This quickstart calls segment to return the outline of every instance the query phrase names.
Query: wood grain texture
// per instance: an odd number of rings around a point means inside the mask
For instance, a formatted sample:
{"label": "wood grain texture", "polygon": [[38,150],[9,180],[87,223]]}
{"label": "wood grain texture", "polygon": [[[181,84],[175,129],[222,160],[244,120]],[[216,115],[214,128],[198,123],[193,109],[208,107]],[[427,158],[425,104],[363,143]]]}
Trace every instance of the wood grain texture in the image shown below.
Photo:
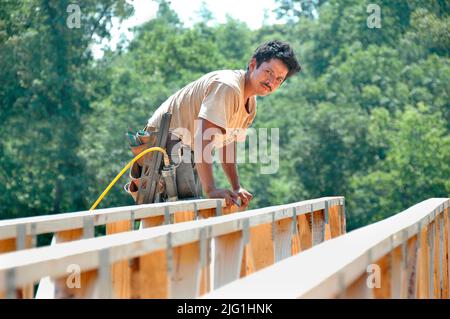
{"label": "wood grain texture", "polygon": [[274,245],[274,262],[280,261],[291,256],[292,250],[292,218],[286,218],[286,219],[275,221],[272,226],[274,227],[273,231],[274,239],[273,237]]}
{"label": "wood grain texture", "polygon": [[416,298],[416,283],[418,280],[418,236],[416,235],[412,237],[407,241],[406,266],[406,277],[407,285],[406,283],[407,289],[406,293],[403,297],[408,299],[412,299]]}
{"label": "wood grain texture", "polygon": [[220,288],[230,282],[239,279],[240,275],[244,245],[242,236],[242,232],[236,232],[220,236],[215,238],[215,252],[214,275],[214,289]]}
{"label": "wood grain texture", "polygon": [[268,223],[249,228],[249,247],[245,251],[245,255],[244,259],[246,263],[246,271],[245,275],[248,275],[253,272],[260,270],[273,264],[275,255],[274,246],[272,238],[272,225]]}
{"label": "wood grain texture", "polygon": [[[135,299],[142,298],[168,298],[169,294],[169,285],[167,269],[167,258],[166,251],[161,250],[135,258],[131,261],[131,298]],[[147,228],[159,226],[164,224],[164,216],[158,216],[149,218],[141,220],[142,228]]]}
{"label": "wood grain texture", "polygon": [[403,297],[406,293],[406,286],[407,282],[406,277],[406,269],[404,269],[405,262],[402,249],[404,248],[400,246],[391,251],[391,264],[390,266],[391,270],[390,275],[391,273],[390,281],[391,285],[390,290],[390,298],[395,299],[399,299]]}
{"label": "wood grain texture", "polygon": [[420,235],[419,261],[420,262],[419,267],[418,293],[418,298],[425,299],[430,298],[429,285],[429,256],[428,233],[428,227],[426,226],[422,228]]}
{"label": "wood grain texture", "polygon": [[[128,260],[125,260],[114,263],[111,267],[111,271],[113,292],[113,298],[124,298],[128,299],[131,298],[131,273],[130,264]],[[121,221],[109,224],[106,225],[106,234],[109,235],[124,232],[130,231],[132,229],[131,220]]]}
{"label": "wood grain texture", "polygon": [[[449,198],[433,198],[417,204],[393,216],[317,245],[305,252],[286,259],[214,291],[203,297],[224,299],[233,298],[330,298],[338,296],[353,296],[357,298],[405,298],[430,298],[430,291],[435,291],[441,284],[435,277],[436,267],[436,234],[430,230],[436,221],[437,207],[441,213],[443,204],[448,206]],[[367,267],[372,264],[379,265],[380,286],[367,291]],[[442,249],[446,241],[442,238]],[[442,288],[441,298],[445,295]],[[439,265],[444,267],[445,261]],[[444,225],[442,233],[446,230]],[[448,270],[441,269],[443,273]],[[432,243],[435,247],[431,250]],[[442,280],[442,286],[446,286]],[[445,259],[443,255],[439,258]]]}
{"label": "wood grain texture", "polygon": [[298,217],[298,227],[300,242],[300,250],[303,251],[312,247],[312,215],[313,214],[309,213],[308,214],[300,215]]}
{"label": "wood grain texture", "polygon": [[370,289],[367,284],[367,274],[365,273],[357,278],[354,282],[347,287],[338,297],[340,299],[373,299],[374,297],[373,293],[373,289]]}
{"label": "wood grain texture", "polygon": [[[329,210],[329,217],[328,219],[329,223],[328,225],[330,233],[330,237],[333,238],[337,237],[341,235],[341,226],[339,210],[340,206],[336,205],[336,206],[329,207],[328,212]],[[329,239],[328,237],[325,239]]]}
{"label": "wood grain texture", "polygon": [[312,245],[314,246],[321,243],[325,240],[325,214],[324,210],[319,210],[321,211],[315,211],[312,215],[313,218],[312,223],[312,228],[313,226],[312,233],[313,238],[312,241]]}
{"label": "wood grain texture", "polygon": [[449,264],[450,248],[450,243],[449,245],[450,237],[449,216],[448,211],[449,213],[449,208],[444,209],[443,218],[444,220],[443,235],[443,287],[442,298],[450,299],[450,270]]}
{"label": "wood grain texture", "polygon": [[[98,276],[97,270],[93,270],[91,271],[84,271],[80,273],[80,287],[73,287],[72,289],[68,282],[71,282],[71,276],[65,276],[55,279],[55,298],[60,299],[73,298],[80,299],[93,298],[95,290],[95,286],[97,282]],[[78,240],[83,238],[83,228],[78,228],[80,229],[69,230],[56,233],[56,244],[65,242],[74,241]]]}
{"label": "wood grain texture", "polygon": [[24,226],[29,230],[32,224],[34,227],[34,234],[55,233],[75,229],[82,228],[84,219],[89,218],[93,220],[95,226],[110,224],[114,222],[125,221],[130,220],[130,213],[133,212],[136,220],[158,216],[163,216],[167,207],[171,213],[187,211],[194,211],[194,204],[199,211],[205,209],[216,209],[218,202],[221,207],[225,207],[225,199],[199,199],[197,200],[192,200],[158,203],[130,206],[101,209],[91,211],[87,211],[57,214],[4,220],[0,220],[0,240],[12,238],[15,238],[17,231],[17,226]]}
{"label": "wood grain texture", "polygon": [[[30,284],[16,290],[15,298],[19,299],[30,299],[34,298],[34,284]],[[15,238],[9,238],[11,239],[0,240],[0,254],[5,253],[16,251],[17,247],[17,242]],[[25,245],[26,248],[32,248],[32,236],[26,236]],[[5,293],[0,292],[0,300],[6,297]]]}
{"label": "wood grain texture", "polygon": [[[323,207],[325,199],[318,199],[305,202],[309,204],[294,203],[272,208],[266,208],[235,214],[228,216],[225,210],[222,217],[199,221],[154,227],[155,231],[148,229],[130,232],[125,230],[130,228],[126,225],[122,227],[109,227],[110,234],[107,236],[83,240],[75,240],[82,235],[82,230],[78,228],[79,234],[74,235],[74,229],[61,234],[60,238],[74,242],[61,244],[61,247],[42,247],[36,253],[32,253],[29,262],[22,259],[25,263],[20,274],[22,282],[26,282],[32,278],[49,274],[60,276],[64,274],[62,266],[64,262],[76,260],[86,269],[91,269],[99,266],[97,259],[100,246],[102,250],[108,249],[113,264],[125,260],[130,263],[132,273],[137,272],[138,276],[149,276],[141,269],[154,268],[145,266],[141,261],[150,255],[154,257],[161,252],[165,252],[165,245],[161,238],[167,230],[174,235],[178,247],[194,242],[198,239],[198,229],[210,226],[213,234],[217,237],[234,233],[242,233],[241,229],[243,219],[250,219],[252,226],[250,230],[250,242],[248,251],[254,249],[251,236],[254,228],[263,225],[268,225],[268,238],[271,262],[267,265],[272,265],[275,261],[275,249],[273,231],[279,221],[286,219],[282,233],[288,237],[289,241],[283,240],[278,247],[289,247],[291,233],[291,216],[284,213],[290,208],[299,207],[304,208],[313,205],[317,208]],[[134,296],[139,298],[143,295],[140,282],[131,278],[130,294],[133,295],[133,285],[137,284],[137,292]],[[180,215],[182,219],[192,219],[192,212],[182,211],[174,214],[174,222]],[[162,225],[165,216],[156,216],[149,219],[160,220],[153,225]],[[169,296],[170,287],[166,281],[166,293],[156,293],[155,296]],[[252,250],[252,262],[255,270],[258,267]],[[167,277],[167,264],[164,265],[166,274],[160,271],[160,277]],[[292,248],[279,250],[288,255],[292,251]],[[155,258],[166,263],[167,253],[162,257]],[[157,278],[148,278],[147,282],[154,282],[161,279]],[[21,253],[17,260],[24,258],[28,259],[27,255]],[[242,268],[241,262],[237,268],[238,277]],[[32,264],[42,265],[41,269],[33,268]],[[267,217],[272,216],[278,216],[270,222]],[[123,289],[123,295],[127,296],[127,290]],[[256,246],[262,242],[258,237]],[[0,279],[0,285],[4,284]],[[52,271],[47,273],[46,269]],[[271,224],[275,224],[274,229]]]}

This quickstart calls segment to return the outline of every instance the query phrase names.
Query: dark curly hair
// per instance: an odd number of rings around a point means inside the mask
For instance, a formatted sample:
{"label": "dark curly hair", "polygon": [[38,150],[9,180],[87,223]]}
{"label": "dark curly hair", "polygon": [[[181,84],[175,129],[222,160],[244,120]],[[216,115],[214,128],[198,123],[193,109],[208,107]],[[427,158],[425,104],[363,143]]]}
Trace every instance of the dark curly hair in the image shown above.
{"label": "dark curly hair", "polygon": [[279,59],[285,64],[288,69],[286,79],[297,73],[301,71],[301,67],[295,55],[293,50],[289,44],[285,42],[277,40],[271,40],[260,45],[255,51],[252,57],[256,59],[256,67],[258,68],[262,63],[270,60],[273,58]]}

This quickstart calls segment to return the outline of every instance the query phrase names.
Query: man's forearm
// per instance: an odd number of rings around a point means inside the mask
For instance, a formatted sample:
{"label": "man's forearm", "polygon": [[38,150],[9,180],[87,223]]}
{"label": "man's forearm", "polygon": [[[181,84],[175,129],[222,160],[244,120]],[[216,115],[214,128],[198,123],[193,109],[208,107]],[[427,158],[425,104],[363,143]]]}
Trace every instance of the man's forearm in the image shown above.
{"label": "man's forearm", "polygon": [[201,183],[206,194],[215,189],[215,184],[213,174],[213,169],[212,164],[206,162],[196,163],[197,169],[197,170]]}
{"label": "man's forearm", "polygon": [[224,171],[233,190],[240,189],[240,181],[237,169],[236,160],[236,146],[235,141],[231,143],[226,145],[220,151],[222,167]]}
{"label": "man's forearm", "polygon": [[236,190],[240,188],[240,181],[237,170],[237,166],[236,163],[222,163],[222,167],[226,175],[233,190]]}
{"label": "man's forearm", "polygon": [[[216,126],[212,123],[204,119],[199,118],[200,123],[196,130],[195,135],[195,144],[196,164],[197,170],[204,192],[208,194],[216,189],[213,173],[213,165],[212,150],[211,146],[214,140],[214,134],[220,133],[220,128]],[[206,130],[210,130],[208,134],[206,134]]]}

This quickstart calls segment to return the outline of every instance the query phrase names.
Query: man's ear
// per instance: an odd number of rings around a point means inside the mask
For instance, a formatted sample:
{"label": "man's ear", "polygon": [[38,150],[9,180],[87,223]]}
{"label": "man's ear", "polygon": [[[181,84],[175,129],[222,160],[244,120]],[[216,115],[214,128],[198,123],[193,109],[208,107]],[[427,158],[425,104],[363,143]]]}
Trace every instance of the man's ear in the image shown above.
{"label": "man's ear", "polygon": [[256,58],[252,58],[249,63],[248,66],[250,72],[254,71],[256,68]]}

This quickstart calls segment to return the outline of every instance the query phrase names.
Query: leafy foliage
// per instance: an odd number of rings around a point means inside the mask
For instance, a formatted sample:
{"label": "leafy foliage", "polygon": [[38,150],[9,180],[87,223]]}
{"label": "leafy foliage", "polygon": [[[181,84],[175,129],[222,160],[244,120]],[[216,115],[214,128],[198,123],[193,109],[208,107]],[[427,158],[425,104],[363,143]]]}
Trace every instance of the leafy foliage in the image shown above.
{"label": "leafy foliage", "polygon": [[[0,130],[2,138],[0,145],[0,219],[87,209],[109,182],[131,158],[124,135],[128,128],[143,128],[154,110],[172,93],[205,73],[218,69],[245,69],[253,51],[259,43],[269,39],[282,39],[292,44],[304,70],[283,84],[276,93],[259,100],[254,128],[280,128],[279,170],[271,175],[260,174],[263,163],[247,163],[239,165],[242,185],[255,195],[251,208],[273,205],[323,196],[345,195],[348,206],[348,224],[351,229],[385,218],[429,197],[449,197],[450,177],[449,35],[448,5],[446,1],[379,1],[382,28],[369,29],[367,25],[369,0],[321,1],[279,0],[277,12],[285,24],[265,25],[257,30],[250,30],[245,23],[229,18],[225,24],[217,24],[205,4],[200,11],[198,21],[191,29],[184,26],[167,1],[160,0],[156,18],[134,29],[134,38],[130,44],[115,51],[107,51],[102,59],[94,61],[89,48],[96,39],[109,38],[112,17],[123,19],[132,13],[127,1],[83,1],[81,29],[68,29],[65,24],[67,1],[31,1],[25,3],[8,1],[0,7]],[[102,202],[101,207],[127,205],[133,202],[122,190],[123,178]],[[227,187],[226,178],[217,165],[215,172],[219,185]]]}

